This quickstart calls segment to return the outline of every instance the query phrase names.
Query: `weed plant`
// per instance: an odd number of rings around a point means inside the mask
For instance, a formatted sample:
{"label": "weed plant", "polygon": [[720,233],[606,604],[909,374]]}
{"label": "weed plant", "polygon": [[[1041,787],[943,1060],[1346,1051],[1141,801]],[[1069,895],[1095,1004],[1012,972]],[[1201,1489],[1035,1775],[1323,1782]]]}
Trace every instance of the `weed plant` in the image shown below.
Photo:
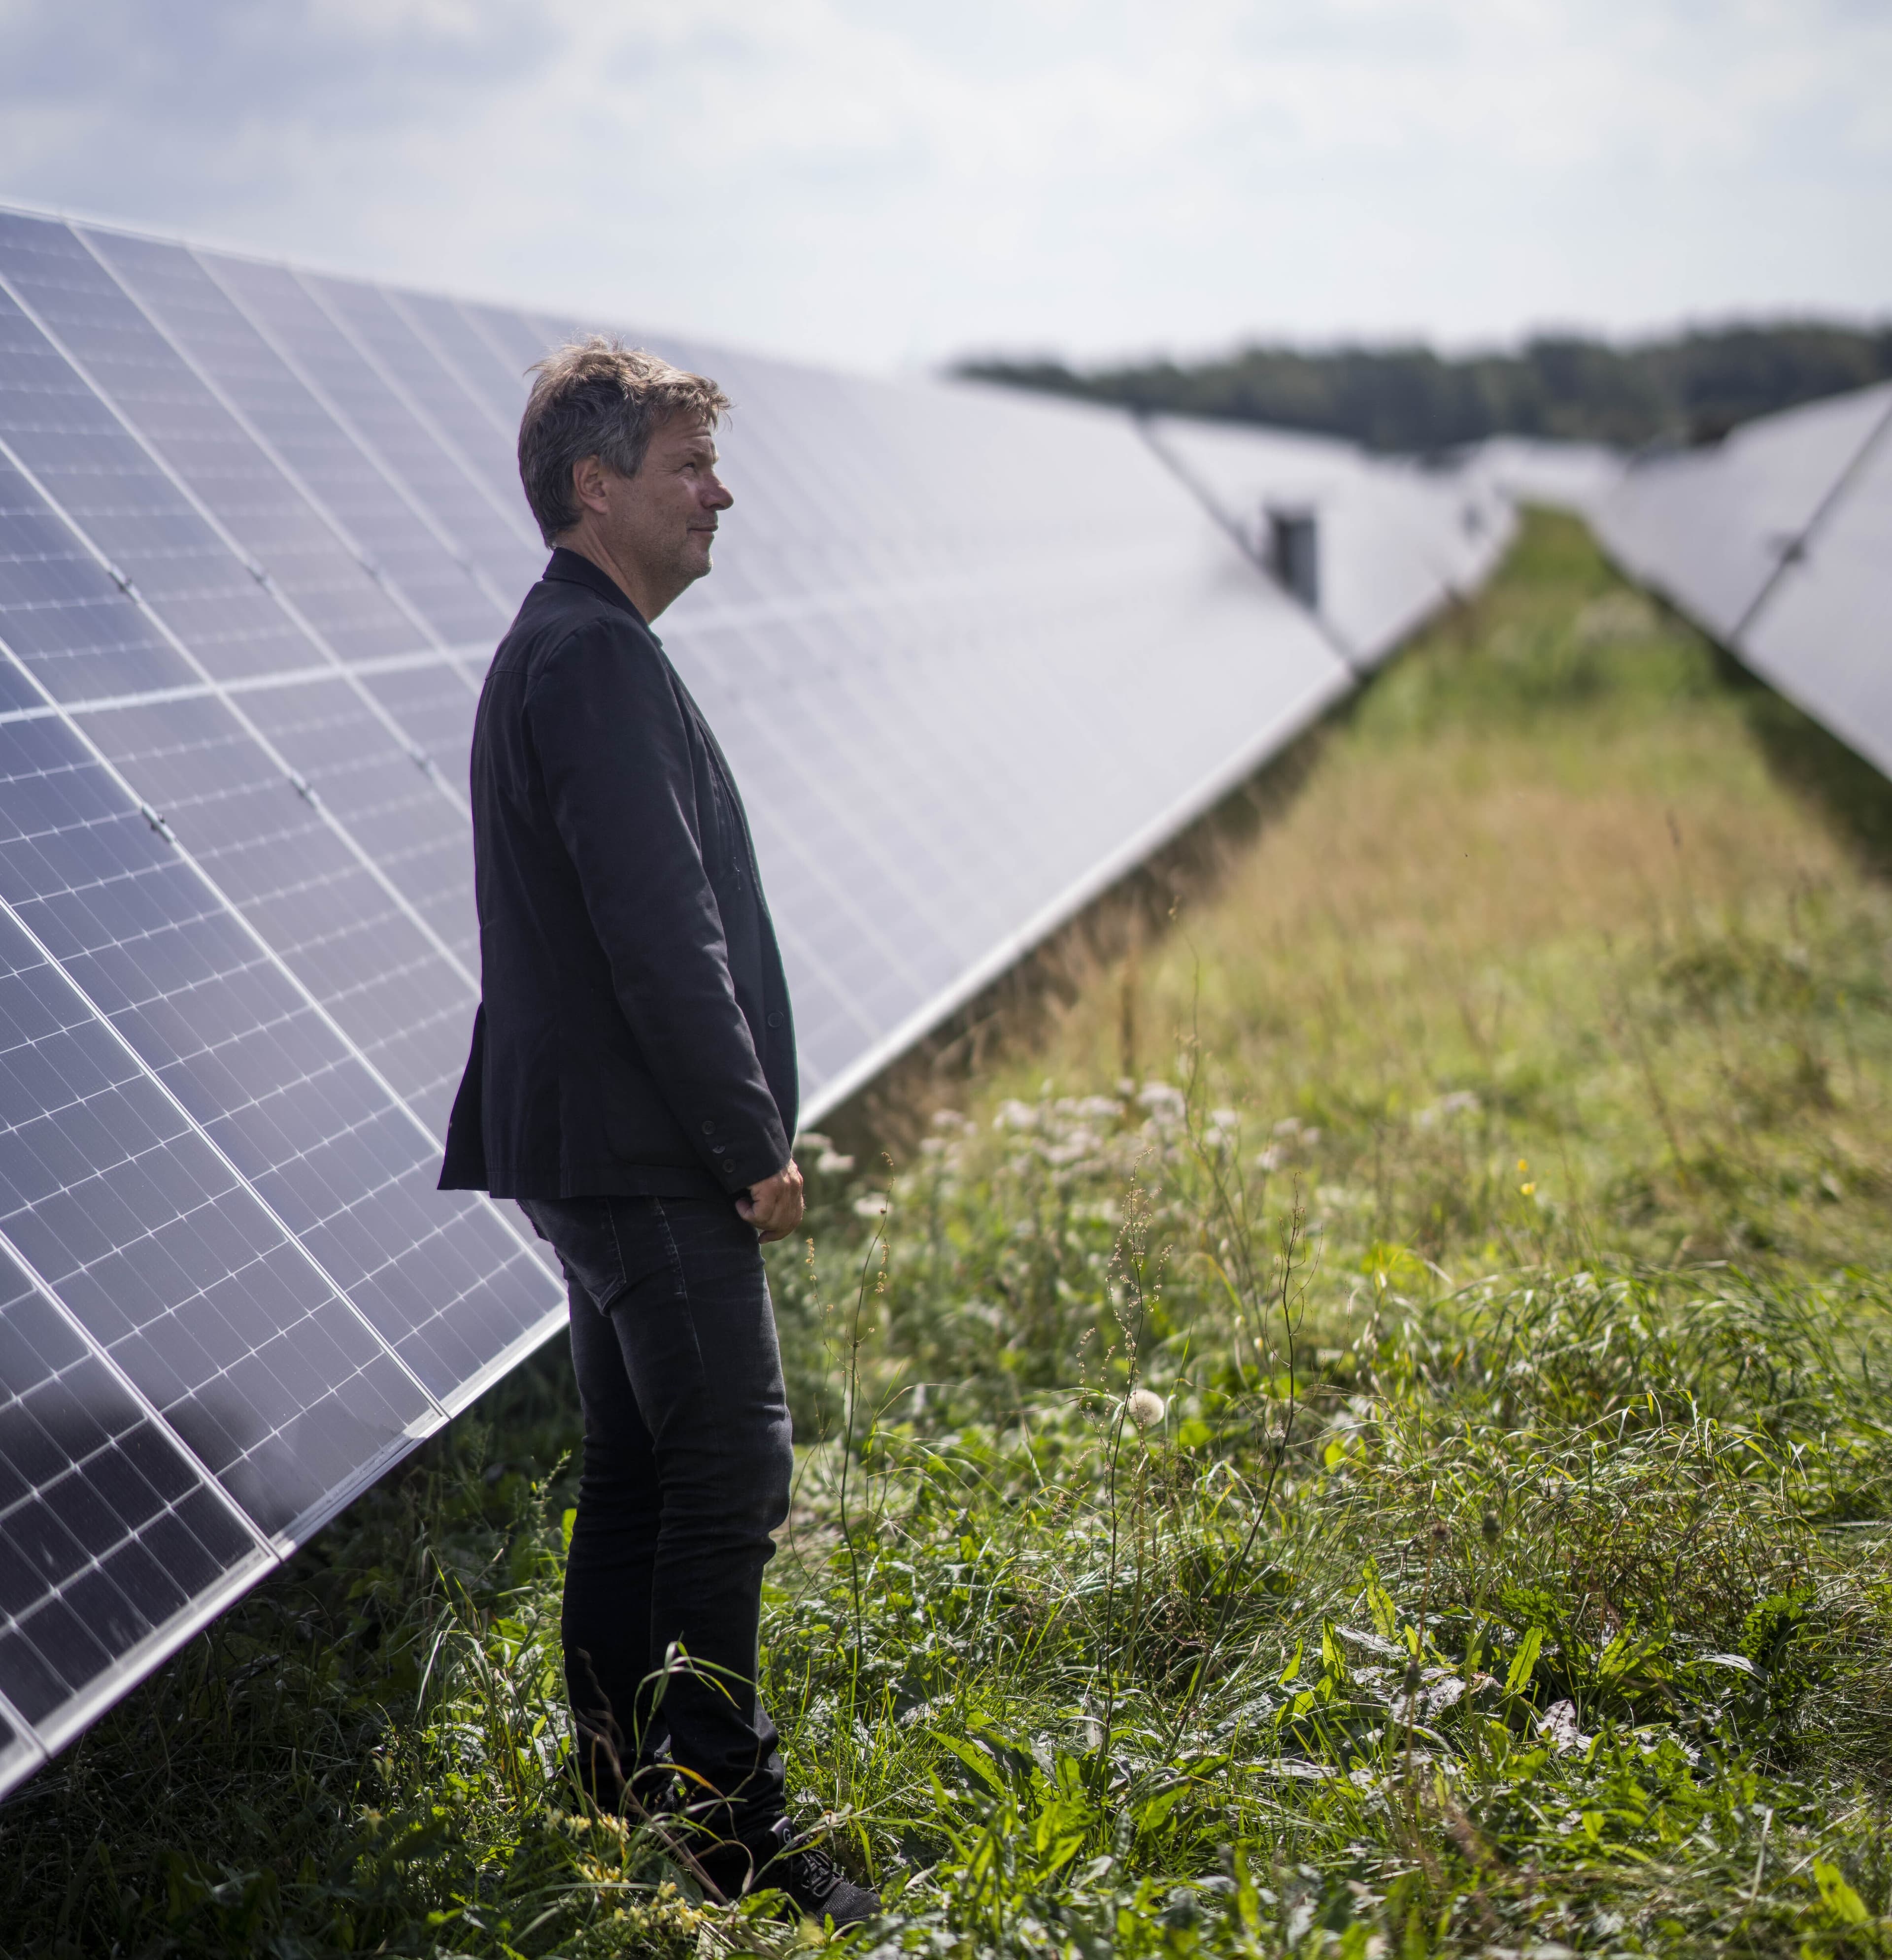
{"label": "weed plant", "polygon": [[[861,1952],[944,1955],[1881,1954],[1892,1950],[1892,1618],[1885,943],[1878,788],[1808,766],[1822,740],[1608,575],[1574,525],[1536,518],[1487,597],[1428,635],[1320,734],[1299,794],[1160,941],[1132,947],[982,1079],[933,1081],[926,1142],[894,1162],[804,1139],[815,1204],[772,1268],[801,1446],[796,1503],[770,1579],[763,1664],[804,1822],[887,1898]],[[556,1618],[577,1423],[562,1356],[549,1353],[502,1386],[0,1809],[0,1951],[8,1955],[785,1954],[811,1939],[766,1908],[707,1904],[653,1831],[588,1812],[565,1777]]]}

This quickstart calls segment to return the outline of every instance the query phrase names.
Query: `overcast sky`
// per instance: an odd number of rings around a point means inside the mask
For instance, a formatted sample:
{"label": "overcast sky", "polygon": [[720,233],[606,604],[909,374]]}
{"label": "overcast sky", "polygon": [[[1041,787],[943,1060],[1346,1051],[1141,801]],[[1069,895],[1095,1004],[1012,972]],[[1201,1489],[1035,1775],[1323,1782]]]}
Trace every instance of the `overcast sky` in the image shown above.
{"label": "overcast sky", "polygon": [[601,314],[857,367],[910,370],[970,349],[1043,350],[1088,358],[1156,348],[1196,353],[1242,339],[1422,336],[1456,348],[1555,325],[1631,332],[1737,316],[1892,316],[1892,0],[0,0],[0,195],[414,282]]}

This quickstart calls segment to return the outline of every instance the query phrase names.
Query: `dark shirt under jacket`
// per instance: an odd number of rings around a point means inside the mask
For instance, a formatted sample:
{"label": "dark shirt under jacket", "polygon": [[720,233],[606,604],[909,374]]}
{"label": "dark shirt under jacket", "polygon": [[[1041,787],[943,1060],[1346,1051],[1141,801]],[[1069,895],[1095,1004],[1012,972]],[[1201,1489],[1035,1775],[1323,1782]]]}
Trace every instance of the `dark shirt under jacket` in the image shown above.
{"label": "dark shirt under jacket", "polygon": [[559,549],[500,644],[483,688],[473,738],[471,782],[483,991],[468,1064],[451,1117],[441,1187],[538,1199],[608,1195],[735,1196],[786,1164],[799,1096],[788,988],[741,803],[718,745],[655,635],[613,581],[581,555]]}

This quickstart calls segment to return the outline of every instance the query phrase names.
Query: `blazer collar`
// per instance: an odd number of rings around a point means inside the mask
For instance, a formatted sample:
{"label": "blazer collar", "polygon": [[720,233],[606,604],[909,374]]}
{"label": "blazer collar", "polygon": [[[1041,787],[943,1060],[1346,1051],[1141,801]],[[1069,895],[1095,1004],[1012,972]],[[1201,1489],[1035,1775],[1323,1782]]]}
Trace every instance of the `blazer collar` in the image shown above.
{"label": "blazer collar", "polygon": [[612,578],[583,555],[562,547],[555,547],[542,578],[581,585],[629,614],[648,628],[639,609]]}

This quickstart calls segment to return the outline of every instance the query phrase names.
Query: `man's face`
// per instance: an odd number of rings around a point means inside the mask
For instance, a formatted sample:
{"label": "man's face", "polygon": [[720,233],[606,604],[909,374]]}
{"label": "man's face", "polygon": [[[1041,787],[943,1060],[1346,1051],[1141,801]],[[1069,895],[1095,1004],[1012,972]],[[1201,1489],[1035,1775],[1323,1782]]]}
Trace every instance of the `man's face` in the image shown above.
{"label": "man's face", "polygon": [[635,568],[651,596],[664,593],[664,603],[708,572],[719,514],[733,504],[733,497],[716,475],[717,453],[711,430],[696,420],[680,415],[670,417],[654,430],[643,463],[635,476],[626,478],[590,459],[579,466],[581,492],[588,469],[598,471],[594,481],[603,492],[607,508],[597,514],[599,530],[618,563]]}

